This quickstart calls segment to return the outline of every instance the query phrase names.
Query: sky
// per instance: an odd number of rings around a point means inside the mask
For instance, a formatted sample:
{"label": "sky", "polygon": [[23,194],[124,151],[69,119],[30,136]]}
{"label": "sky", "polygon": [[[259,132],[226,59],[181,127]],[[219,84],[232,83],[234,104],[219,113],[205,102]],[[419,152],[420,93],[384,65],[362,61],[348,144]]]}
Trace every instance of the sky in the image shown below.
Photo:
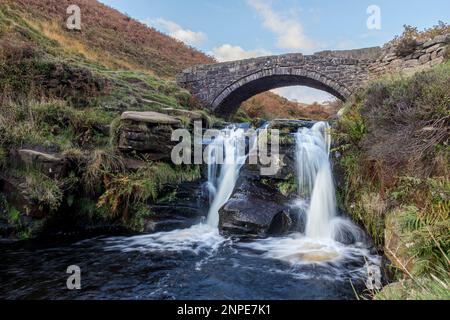
{"label": "sky", "polygon": [[[228,61],[261,56],[297,52],[308,54],[324,50],[352,49],[376,46],[380,46],[402,33],[405,23],[422,29],[434,26],[439,20],[450,23],[450,0],[290,0],[112,0],[100,0],[100,1],[177,39],[215,57],[218,61]],[[332,99],[330,95],[320,91],[303,87],[290,87],[275,90],[289,99],[309,103],[316,101],[321,102]]]}

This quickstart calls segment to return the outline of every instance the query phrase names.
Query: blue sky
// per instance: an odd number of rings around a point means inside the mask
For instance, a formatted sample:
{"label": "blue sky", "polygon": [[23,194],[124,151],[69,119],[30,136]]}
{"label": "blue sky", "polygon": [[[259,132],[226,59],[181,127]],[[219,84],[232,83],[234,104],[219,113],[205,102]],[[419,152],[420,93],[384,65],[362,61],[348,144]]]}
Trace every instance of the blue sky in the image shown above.
{"label": "blue sky", "polygon": [[[102,0],[100,1],[186,43],[214,56],[222,61],[265,55],[293,52],[311,53],[329,49],[350,49],[382,45],[402,32],[404,23],[416,26],[420,29],[432,26],[440,20],[448,23],[450,19],[450,0],[444,0],[266,0],[115,0]],[[308,90],[296,87],[277,91],[286,97],[307,102],[327,100],[329,96],[315,90]],[[381,29],[369,29],[366,24],[370,16],[366,11],[371,4],[380,7]]]}

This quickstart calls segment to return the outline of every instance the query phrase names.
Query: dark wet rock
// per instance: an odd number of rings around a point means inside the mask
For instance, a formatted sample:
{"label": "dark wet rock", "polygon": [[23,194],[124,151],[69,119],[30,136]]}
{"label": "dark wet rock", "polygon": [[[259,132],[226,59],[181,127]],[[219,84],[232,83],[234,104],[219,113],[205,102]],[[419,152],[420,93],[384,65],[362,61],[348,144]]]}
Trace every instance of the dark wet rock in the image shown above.
{"label": "dark wet rock", "polygon": [[[244,179],[239,185],[230,199],[224,207],[220,209],[219,214],[220,218],[219,227],[221,231],[226,234],[248,236],[256,236],[266,234],[272,226],[274,230],[283,218],[276,216],[283,212],[290,216],[290,209],[288,206],[288,200],[272,188],[264,185],[256,181]],[[281,231],[281,225],[278,230]]]}
{"label": "dark wet rock", "polygon": [[208,198],[207,194],[203,189],[203,181],[199,181],[183,183],[179,185],[169,185],[164,188],[163,193],[169,195],[166,200],[150,206],[151,211],[155,214],[150,218],[146,218],[144,232],[151,232],[170,231],[176,229],[181,229],[189,227],[199,222],[206,217],[208,210]]}
{"label": "dark wet rock", "polygon": [[148,164],[148,163],[144,161],[131,158],[124,158],[123,160],[125,167],[128,171],[137,171],[137,170],[145,168]]}
{"label": "dark wet rock", "polygon": [[282,211],[275,215],[268,229],[267,233],[271,235],[282,235],[288,233],[291,229],[293,225],[293,220],[288,212],[284,211]]}
{"label": "dark wet rock", "polygon": [[[274,170],[272,175],[262,176],[263,165],[259,164],[245,164],[241,170],[239,180],[231,198],[219,212],[220,218],[220,229],[227,234],[253,236],[267,234],[278,235],[285,234],[294,230],[298,231],[304,229],[304,222],[298,210],[290,207],[291,201],[296,193],[295,181],[296,169],[296,151],[295,138],[291,132],[297,132],[300,127],[313,126],[313,122],[307,121],[275,120],[270,123],[269,128],[275,128],[283,131],[278,155],[272,167]],[[272,149],[269,145],[268,149],[270,157]]]}
{"label": "dark wet rock", "polygon": [[285,180],[289,179],[296,174],[296,147],[294,142],[293,144],[289,144],[281,145],[278,151],[278,156],[273,167],[274,171],[272,175],[268,176],[262,176],[261,173],[263,168],[268,168],[271,166],[264,166],[259,163],[257,164],[246,164],[241,170],[240,176],[252,179],[259,180],[260,178],[269,180],[273,180],[274,184],[278,183]]}
{"label": "dark wet rock", "polygon": [[335,235],[334,240],[345,245],[350,245],[355,244],[358,240],[357,235],[351,230],[344,228],[340,228],[338,232]]}
{"label": "dark wet rock", "polygon": [[281,145],[279,151],[280,155],[279,162],[279,169],[275,175],[270,178],[274,179],[281,179],[283,180],[288,179],[289,176],[296,174],[296,148],[295,144],[291,145]]}

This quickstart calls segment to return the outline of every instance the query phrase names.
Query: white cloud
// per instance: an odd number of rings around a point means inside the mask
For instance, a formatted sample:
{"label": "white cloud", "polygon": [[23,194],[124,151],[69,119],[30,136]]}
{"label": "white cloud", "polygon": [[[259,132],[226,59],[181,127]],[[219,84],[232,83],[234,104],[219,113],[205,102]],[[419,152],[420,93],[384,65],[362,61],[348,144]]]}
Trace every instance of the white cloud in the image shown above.
{"label": "white cloud", "polygon": [[239,46],[234,46],[229,44],[225,44],[218,47],[213,48],[210,54],[216,58],[220,62],[232,61],[245,59],[258,57],[270,55],[271,53],[268,51],[261,49],[252,50],[248,51]]}
{"label": "white cloud", "polygon": [[286,16],[274,11],[272,7],[264,0],[247,0],[247,3],[263,18],[263,25],[277,35],[277,47],[282,49],[295,50],[301,50],[307,53],[312,53],[316,46],[314,42],[306,36],[302,25],[298,20],[291,16]]}
{"label": "white cloud", "polygon": [[172,37],[185,43],[189,45],[200,45],[204,43],[207,39],[206,33],[200,32],[195,32],[191,30],[187,29],[183,29],[181,26],[174,22],[161,18],[156,19],[147,19],[143,21],[143,23],[161,30],[168,33]]}
{"label": "white cloud", "polygon": [[292,101],[304,103],[311,104],[315,102],[322,103],[327,101],[331,101],[335,99],[335,97],[328,93],[323,91],[303,86],[293,86],[289,87],[285,87],[273,90],[271,91],[274,93],[284,97]]}

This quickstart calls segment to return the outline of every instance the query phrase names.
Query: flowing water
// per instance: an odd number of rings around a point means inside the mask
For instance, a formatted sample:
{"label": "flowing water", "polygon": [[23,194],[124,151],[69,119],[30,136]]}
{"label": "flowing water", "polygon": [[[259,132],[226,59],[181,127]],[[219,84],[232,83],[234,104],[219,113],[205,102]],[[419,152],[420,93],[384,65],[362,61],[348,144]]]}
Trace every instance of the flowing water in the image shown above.
{"label": "flowing water", "polygon": [[[299,219],[305,221],[305,229],[282,238],[267,238],[243,246],[253,248],[262,252],[265,257],[284,261],[292,265],[319,264],[326,265],[338,275],[343,271],[352,273],[356,278],[365,276],[367,265],[379,266],[380,262],[379,257],[370,253],[364,232],[347,219],[337,215],[336,197],[330,159],[331,138],[329,125],[324,122],[318,122],[311,129],[302,127],[296,135],[296,156],[299,193],[297,202],[292,204],[299,212]],[[358,264],[361,260],[366,262],[362,268],[348,269],[348,263]]]}
{"label": "flowing water", "polygon": [[[299,199],[292,205],[306,222],[306,229],[284,237],[245,241],[221,236],[218,229],[219,217],[218,211],[230,198],[238,178],[240,169],[247,156],[240,148],[239,140],[243,138],[245,131],[239,128],[229,128],[213,142],[208,155],[213,160],[224,156],[224,162],[210,161],[208,168],[208,187],[211,197],[209,213],[205,222],[186,229],[146,235],[95,238],[74,243],[62,243],[58,245],[28,244],[18,246],[0,245],[0,273],[1,279],[0,298],[16,299],[20,298],[35,299],[355,299],[354,289],[361,290],[364,286],[368,264],[379,265],[379,257],[371,254],[364,240],[364,233],[347,220],[337,216],[333,182],[329,156],[331,142],[327,123],[318,123],[311,129],[301,129],[297,135],[297,153],[299,188]],[[82,290],[70,291],[66,289],[66,268],[71,265],[78,265],[82,272]]]}
{"label": "flowing water", "polygon": [[245,136],[245,130],[241,128],[230,127],[224,130],[222,135],[216,138],[209,149],[208,180],[209,188],[214,195],[210,207],[207,219],[207,224],[211,227],[217,229],[219,225],[219,210],[228,201],[232,194],[238,178],[240,169],[245,162],[247,156],[244,148]]}

